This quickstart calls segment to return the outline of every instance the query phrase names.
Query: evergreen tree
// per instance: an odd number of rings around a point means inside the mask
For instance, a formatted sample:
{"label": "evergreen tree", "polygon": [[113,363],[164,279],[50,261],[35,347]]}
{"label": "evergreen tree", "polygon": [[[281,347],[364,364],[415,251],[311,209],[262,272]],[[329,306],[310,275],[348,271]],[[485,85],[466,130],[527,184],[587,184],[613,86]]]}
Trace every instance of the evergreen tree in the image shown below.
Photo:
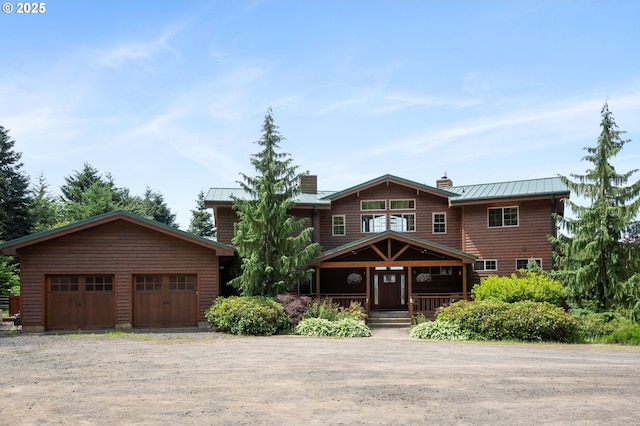
{"label": "evergreen tree", "polygon": [[199,191],[196,202],[196,210],[191,210],[192,216],[189,226],[188,232],[204,237],[211,237],[215,236],[215,230],[212,215],[205,206],[205,195],[203,191]]}
{"label": "evergreen tree", "polygon": [[39,174],[37,183],[32,187],[31,192],[32,204],[31,202],[30,210],[33,221],[32,232],[39,232],[51,229],[63,225],[64,221],[62,213],[62,207],[58,199],[51,194],[48,189],[49,187],[43,174]]}
{"label": "evergreen tree", "polygon": [[628,181],[637,169],[621,174],[616,171],[611,161],[629,141],[621,138],[623,132],[619,130],[606,102],[602,109],[601,133],[596,146],[585,148],[588,153],[583,159],[593,164],[593,168],[588,169],[584,175],[572,174],[571,178],[561,177],[574,193],[590,201],[590,205],[584,207],[565,199],[566,204],[574,213],[576,218],[556,217],[569,234],[552,239],[558,250],[556,257],[559,267],[559,277],[567,284],[571,303],[577,306],[594,308],[601,311],[618,308],[627,309],[637,318],[640,313],[640,252],[624,241],[625,234],[637,216],[640,206],[640,181],[627,185]]}
{"label": "evergreen tree", "polygon": [[134,196],[129,199],[122,208],[133,213],[156,221],[177,228],[178,226],[175,220],[176,216],[167,205],[162,194],[154,191],[147,187],[143,197]]}
{"label": "evergreen tree", "polygon": [[82,171],[74,171],[74,174],[65,178],[66,183],[61,187],[64,215],[64,219],[68,222],[73,222],[94,216],[123,208],[127,201],[128,191],[116,187],[112,177],[108,173],[105,178],[101,176],[100,172],[89,164],[85,163]]}
{"label": "evergreen tree", "polygon": [[321,252],[318,243],[310,243],[313,228],[305,226],[305,220],[296,220],[289,212],[294,198],[298,193],[296,168],[288,154],[277,152],[280,143],[283,139],[274,123],[271,107],[264,118],[262,139],[256,142],[263,150],[251,156],[251,162],[257,173],[254,178],[241,173],[243,181],[238,182],[247,195],[245,198],[234,198],[234,208],[240,220],[234,224],[234,237],[232,241],[237,247],[238,254],[242,260],[241,275],[231,281],[231,285],[239,289],[244,296],[260,295],[271,296],[288,291],[298,282],[310,279],[312,271],[307,265]]}
{"label": "evergreen tree", "polygon": [[0,240],[7,241],[27,235],[31,232],[32,221],[29,210],[30,201],[29,190],[29,177],[21,170],[23,165],[20,161],[22,154],[14,151],[15,141],[10,138],[8,132],[4,127],[0,126]]}

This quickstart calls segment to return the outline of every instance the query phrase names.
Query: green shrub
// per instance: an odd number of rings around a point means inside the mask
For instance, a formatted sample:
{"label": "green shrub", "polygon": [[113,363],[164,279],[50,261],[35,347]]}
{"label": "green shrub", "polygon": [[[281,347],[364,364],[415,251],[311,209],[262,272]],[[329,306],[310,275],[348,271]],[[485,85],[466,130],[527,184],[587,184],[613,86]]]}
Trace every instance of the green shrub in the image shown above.
{"label": "green shrub", "polygon": [[581,341],[596,343],[603,343],[640,344],[640,325],[631,321],[623,315],[616,312],[596,312],[586,309],[575,309],[570,312],[576,318],[578,325],[578,332]]}
{"label": "green shrub", "polygon": [[609,334],[602,339],[604,343],[615,343],[629,345],[640,345],[640,324],[634,323],[622,325],[614,330]]}
{"label": "green shrub", "polygon": [[352,302],[348,308],[340,308],[342,318],[349,319],[353,319],[358,320],[363,322],[367,320],[367,315],[365,310],[359,302]]}
{"label": "green shrub", "polygon": [[289,325],[289,320],[283,309],[283,306],[273,299],[265,297],[241,297],[234,296],[226,298],[219,297],[204,315],[216,330],[228,333],[242,335],[272,335],[287,329]]}
{"label": "green shrub", "polygon": [[295,328],[295,332],[301,335],[319,337],[335,337],[346,338],[367,337],[371,336],[370,330],[364,321],[353,318],[343,318],[336,321],[332,321],[322,318],[308,318],[301,321]]}
{"label": "green shrub", "polygon": [[474,300],[478,301],[490,299],[511,303],[529,300],[529,301],[546,302],[550,303],[556,306],[561,306],[566,294],[566,289],[559,281],[555,280],[544,274],[525,271],[521,271],[521,277],[513,273],[510,277],[504,276],[491,276],[483,279],[480,284],[475,286],[471,291]]}
{"label": "green shrub", "polygon": [[512,340],[535,341],[572,341],[576,340],[577,320],[560,308],[549,303],[528,301],[509,303],[490,299],[479,301],[459,301],[442,310],[438,317],[439,321],[451,321],[458,325],[464,333],[468,333],[469,338],[481,340]]}
{"label": "green shrub", "polygon": [[365,310],[358,302],[352,302],[348,308],[343,308],[329,298],[320,300],[316,300],[309,305],[303,316],[303,319],[314,318],[319,318],[326,319],[330,321],[337,321],[346,318],[352,318],[365,321],[367,317]]}
{"label": "green shrub", "polygon": [[436,320],[434,321],[425,321],[418,324],[411,328],[410,333],[410,337],[419,339],[442,340],[468,340],[469,336],[456,322]]}
{"label": "green shrub", "polygon": [[412,318],[412,325],[417,325],[425,322],[428,321],[424,314],[422,312],[418,312],[414,314]]}

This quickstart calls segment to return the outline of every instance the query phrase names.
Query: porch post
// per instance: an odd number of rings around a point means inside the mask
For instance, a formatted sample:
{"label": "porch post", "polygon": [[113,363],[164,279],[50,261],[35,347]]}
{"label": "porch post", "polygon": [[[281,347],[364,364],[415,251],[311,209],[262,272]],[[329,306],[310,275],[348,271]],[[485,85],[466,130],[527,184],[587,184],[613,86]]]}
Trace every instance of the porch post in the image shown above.
{"label": "porch post", "polygon": [[465,301],[467,298],[467,270],[468,266],[467,265],[463,263],[462,268],[462,296]]}
{"label": "porch post", "polygon": [[409,308],[409,312],[410,318],[413,318],[413,314],[414,306],[413,308],[412,287],[412,268],[410,265],[408,268],[408,294]]}
{"label": "porch post", "polygon": [[319,264],[315,271],[316,277],[316,298],[319,299],[320,299],[320,267]]}
{"label": "porch post", "polygon": [[367,314],[369,314],[370,310],[370,290],[371,284],[370,286],[371,281],[371,277],[370,268],[366,266],[366,298],[365,309]]}

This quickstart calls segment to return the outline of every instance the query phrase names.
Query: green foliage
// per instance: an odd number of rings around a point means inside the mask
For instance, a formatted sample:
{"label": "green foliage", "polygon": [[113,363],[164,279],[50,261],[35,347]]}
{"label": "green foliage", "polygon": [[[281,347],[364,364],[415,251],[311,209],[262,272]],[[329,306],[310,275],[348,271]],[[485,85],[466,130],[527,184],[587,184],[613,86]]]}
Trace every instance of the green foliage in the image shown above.
{"label": "green foliage", "polygon": [[370,337],[371,333],[369,328],[364,321],[353,318],[346,317],[333,322],[324,318],[310,318],[304,319],[296,326],[295,331],[297,334],[316,337],[332,337],[347,338]]}
{"label": "green foliage", "polygon": [[624,316],[616,312],[609,311],[605,312],[596,312],[586,309],[572,309],[571,314],[576,318],[578,325],[578,333],[580,341],[595,343],[604,343],[609,335],[619,330],[623,330],[635,324]]}
{"label": "green foliage", "polygon": [[603,343],[615,343],[629,345],[640,345],[640,324],[632,323],[619,327],[614,330],[609,334],[603,338]]}
{"label": "green foliage", "polygon": [[570,179],[566,177],[561,178],[575,194],[587,199],[587,206],[581,206],[568,200],[564,202],[574,214],[567,217],[555,216],[569,234],[550,239],[559,251],[554,257],[559,268],[558,275],[567,286],[570,305],[578,307],[594,306],[600,311],[622,308],[628,310],[635,319],[640,318],[640,252],[636,245],[624,240],[640,211],[640,180],[628,185],[630,177],[638,170],[632,170],[621,174],[616,171],[611,161],[629,141],[620,137],[625,132],[619,131],[606,102],[602,109],[601,133],[595,147],[585,148],[588,153],[583,159],[594,165],[584,175],[572,174]]}
{"label": "green foliage", "polygon": [[456,322],[436,320],[434,321],[424,321],[412,327],[410,331],[410,337],[419,339],[440,340],[469,340],[469,333],[465,332]]}
{"label": "green foliage", "polygon": [[257,172],[257,176],[253,177],[241,174],[243,181],[239,182],[246,196],[234,198],[233,207],[240,220],[234,224],[234,236],[232,240],[242,260],[241,275],[230,281],[231,285],[239,289],[243,295],[274,295],[288,292],[298,282],[310,280],[313,270],[307,266],[321,252],[318,243],[311,243],[313,228],[305,226],[305,220],[296,220],[289,212],[294,198],[299,192],[297,184],[297,167],[293,165],[289,154],[277,152],[280,142],[284,139],[278,131],[273,119],[270,108],[264,120],[262,138],[256,143],[264,149],[251,157],[251,163]]}
{"label": "green foliage", "polygon": [[412,318],[412,325],[416,325],[429,321],[422,312],[418,312],[414,314]]}
{"label": "green foliage", "polygon": [[352,302],[348,308],[341,308],[341,312],[345,317],[361,321],[366,321],[367,315],[365,310],[359,302]]}
{"label": "green foliage", "polygon": [[278,303],[273,299],[265,297],[241,297],[234,296],[226,298],[219,297],[204,315],[216,330],[232,334],[245,335],[272,335],[285,330],[289,327],[289,320],[283,309],[282,305]]}
{"label": "green foliage", "polygon": [[504,276],[491,276],[483,279],[480,284],[475,286],[471,291],[473,298],[478,301],[483,300],[492,299],[510,303],[529,300],[530,301],[547,302],[557,306],[561,306],[566,294],[566,288],[558,281],[544,274],[525,271],[523,270],[520,277],[513,273],[510,277]]}
{"label": "green foliage", "polygon": [[197,196],[196,205],[196,210],[191,210],[192,216],[188,229],[188,232],[204,237],[211,237],[215,236],[215,229],[212,215],[205,205],[205,195],[203,191],[200,191]]}
{"label": "green foliage", "polygon": [[337,321],[346,318],[350,318],[358,320],[365,321],[367,317],[365,310],[358,302],[352,302],[348,308],[344,308],[333,302],[331,298],[327,298],[313,301],[308,307],[303,316],[304,319],[313,318],[319,318],[326,319],[330,321]]}
{"label": "green foliage", "polygon": [[0,128],[0,240],[9,241],[29,234],[32,226],[32,219],[29,208],[31,201],[29,190],[29,177],[22,170],[23,165],[20,161],[22,154],[14,151],[15,141],[10,138],[8,130],[1,126]]}
{"label": "green foliage", "polygon": [[61,202],[49,192],[48,187],[49,187],[43,174],[39,174],[37,183],[31,189],[31,195],[32,201],[30,206],[30,210],[33,220],[32,232],[34,233],[49,230],[61,226],[65,224],[63,213],[63,208]]}
{"label": "green foliage", "polygon": [[512,340],[535,341],[557,341],[566,342],[576,340],[577,322],[573,317],[560,308],[546,302],[525,301],[513,303],[507,303],[491,299],[481,301],[459,301],[441,311],[438,320],[454,322],[473,339],[482,340]]}
{"label": "green foliage", "polygon": [[17,287],[19,295],[20,282],[18,265],[10,258],[5,256],[0,256],[0,294],[5,295],[11,290],[13,295],[13,289]]}

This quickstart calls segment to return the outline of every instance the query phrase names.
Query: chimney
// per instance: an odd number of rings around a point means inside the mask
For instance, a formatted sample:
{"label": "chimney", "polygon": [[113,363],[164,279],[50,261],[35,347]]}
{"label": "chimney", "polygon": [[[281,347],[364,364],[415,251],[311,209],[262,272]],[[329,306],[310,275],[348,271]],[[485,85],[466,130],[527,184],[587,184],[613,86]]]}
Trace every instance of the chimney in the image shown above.
{"label": "chimney", "polygon": [[453,183],[452,180],[448,178],[446,173],[446,171],[440,180],[439,178],[436,182],[436,187],[439,188],[447,188],[452,187]]}
{"label": "chimney", "polygon": [[299,188],[301,193],[310,194],[317,194],[317,175],[310,175],[306,174],[299,176]]}

